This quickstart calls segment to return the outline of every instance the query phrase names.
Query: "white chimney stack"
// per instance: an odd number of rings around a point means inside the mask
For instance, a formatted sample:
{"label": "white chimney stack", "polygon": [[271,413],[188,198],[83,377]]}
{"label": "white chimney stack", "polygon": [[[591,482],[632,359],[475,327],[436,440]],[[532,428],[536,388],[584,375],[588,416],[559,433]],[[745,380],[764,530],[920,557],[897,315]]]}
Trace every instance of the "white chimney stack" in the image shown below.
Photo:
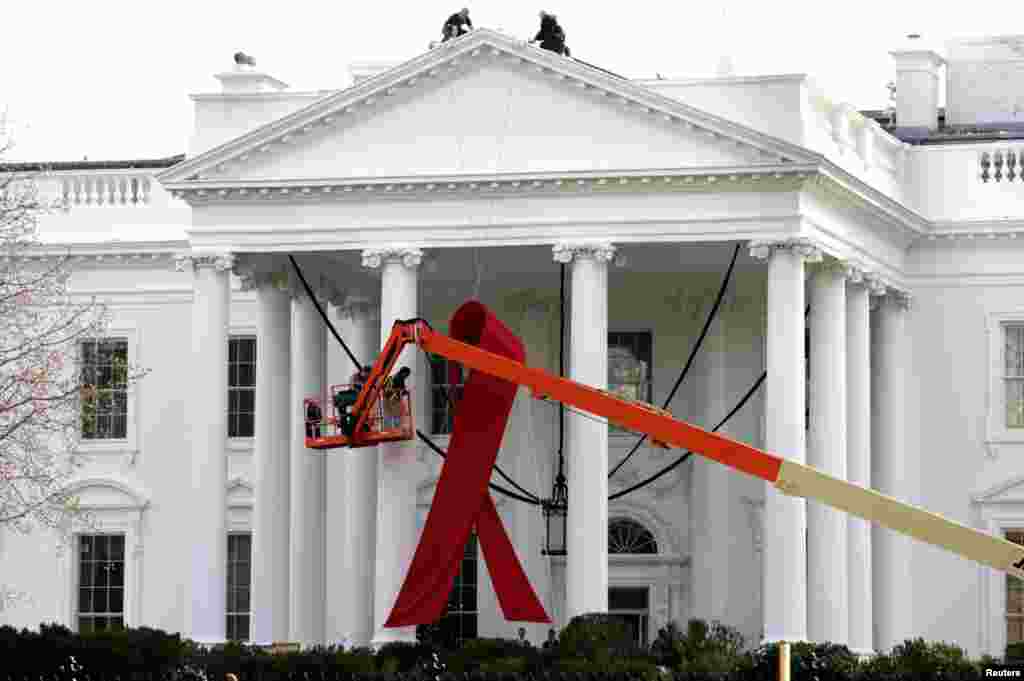
{"label": "white chimney stack", "polygon": [[896,85],[896,127],[902,132],[923,137],[938,128],[939,80],[939,68],[945,64],[944,59],[936,52],[921,44],[919,34],[911,34],[904,49],[890,52],[894,60],[897,74]]}
{"label": "white chimney stack", "polygon": [[222,93],[227,94],[242,94],[276,92],[287,89],[289,85],[256,69],[254,59],[238,52],[235,56],[235,65],[232,71],[220,73],[214,76],[222,83]]}

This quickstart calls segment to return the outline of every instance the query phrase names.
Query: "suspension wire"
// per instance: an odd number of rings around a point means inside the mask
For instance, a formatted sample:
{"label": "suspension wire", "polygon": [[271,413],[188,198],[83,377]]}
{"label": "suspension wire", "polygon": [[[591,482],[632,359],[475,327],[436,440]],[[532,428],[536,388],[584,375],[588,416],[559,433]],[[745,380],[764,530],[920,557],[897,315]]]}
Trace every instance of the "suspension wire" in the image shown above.
{"label": "suspension wire", "polygon": [[293,256],[290,253],[288,256],[307,293],[320,315],[335,338],[340,344],[352,362],[358,371],[363,365],[360,363],[340,336],[321,307],[297,263]]}
{"label": "suspension wire", "polygon": [[[686,460],[693,452],[687,452],[670,465],[644,480],[626,489],[609,496],[609,501],[619,498],[656,480],[666,474]],[[753,395],[760,386],[766,380],[767,374],[765,370],[740,401],[729,413],[711,432],[715,432],[721,428]],[[805,319],[809,315],[810,309],[810,305],[805,306]]]}
{"label": "suspension wire", "polygon": [[[690,369],[700,348],[708,333],[711,325],[717,314],[723,300],[731,278],[741,245],[737,243],[731,261],[719,290],[713,306],[706,319],[702,330],[696,342],[692,348],[686,363],[664,403],[662,408],[667,409]],[[647,434],[643,434],[630,451],[608,474],[609,479],[636,453],[647,438]]]}
{"label": "suspension wire", "polygon": [[[560,324],[559,371],[559,377],[564,379],[565,373],[565,359],[564,355],[565,349],[565,263],[560,263],[560,312],[559,316]],[[566,405],[560,401],[559,404],[559,444],[558,448],[559,466],[559,475],[564,475],[564,426]]]}
{"label": "suspension wire", "polygon": [[[313,294],[312,290],[293,256],[289,254],[289,258],[305,289],[322,319],[335,338],[341,345],[357,368],[362,366],[341,337]],[[540,499],[521,487],[513,481],[495,464],[494,468],[505,480],[533,499],[521,498],[530,503],[538,504]],[[441,453],[442,450],[417,428],[417,435],[436,452]],[[445,390],[444,394],[450,405],[455,409]],[[503,493],[513,494],[502,488]],[[517,494],[514,498],[520,498]]]}

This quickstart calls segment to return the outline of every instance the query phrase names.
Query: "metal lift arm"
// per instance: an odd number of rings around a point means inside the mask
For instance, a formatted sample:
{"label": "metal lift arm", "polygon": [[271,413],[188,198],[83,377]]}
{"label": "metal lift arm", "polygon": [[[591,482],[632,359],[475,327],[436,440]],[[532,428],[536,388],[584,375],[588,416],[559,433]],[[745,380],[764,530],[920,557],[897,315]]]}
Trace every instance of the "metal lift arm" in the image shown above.
{"label": "metal lift arm", "polygon": [[969,527],[879,493],[831,476],[807,465],[797,463],[681,421],[651,405],[627,400],[497,355],[438,333],[422,320],[396,321],[391,335],[356,405],[360,428],[366,418],[365,405],[372,405],[405,344],[414,343],[424,350],[457,362],[464,366],[529,388],[535,398],[555,400],[605,418],[616,424],[649,436],[656,444],[687,449],[732,468],[767,481],[785,494],[813,499],[927,543],[939,546],[973,560],[1024,579],[1024,547]]}

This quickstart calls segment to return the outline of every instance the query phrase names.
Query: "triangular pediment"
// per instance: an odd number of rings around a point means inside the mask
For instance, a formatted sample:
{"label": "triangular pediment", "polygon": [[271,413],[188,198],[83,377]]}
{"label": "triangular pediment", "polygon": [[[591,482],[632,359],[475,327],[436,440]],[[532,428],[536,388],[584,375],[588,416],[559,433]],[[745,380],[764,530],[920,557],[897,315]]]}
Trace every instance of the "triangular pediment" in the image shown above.
{"label": "triangular pediment", "polygon": [[158,177],[169,188],[186,188],[208,184],[347,178],[420,178],[437,176],[607,171],[655,168],[733,168],[816,162],[817,156],[799,147],[682,104],[608,72],[524,44],[496,32],[481,29],[385,72],[167,170]]}

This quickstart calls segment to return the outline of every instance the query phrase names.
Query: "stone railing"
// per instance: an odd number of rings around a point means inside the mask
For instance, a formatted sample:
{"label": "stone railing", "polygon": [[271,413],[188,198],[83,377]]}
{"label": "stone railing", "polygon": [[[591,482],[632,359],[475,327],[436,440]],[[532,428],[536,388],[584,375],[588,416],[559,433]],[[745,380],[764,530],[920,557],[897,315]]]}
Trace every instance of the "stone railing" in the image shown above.
{"label": "stone railing", "polygon": [[98,173],[86,171],[78,173],[58,173],[52,179],[57,183],[59,196],[68,210],[73,206],[94,205],[138,205],[150,203],[152,184],[152,172],[134,170],[120,173]]}
{"label": "stone railing", "polygon": [[809,82],[807,94],[810,114],[806,130],[808,145],[858,175],[876,173],[875,179],[881,180],[879,188],[891,194],[901,182],[906,166],[907,145],[884,131],[878,123],[862,114],[849,104],[832,102],[814,83]]}
{"label": "stone railing", "polygon": [[988,150],[980,151],[977,158],[978,166],[978,177],[983,183],[994,182],[1024,182],[1024,144],[1016,145],[1002,145]]}

